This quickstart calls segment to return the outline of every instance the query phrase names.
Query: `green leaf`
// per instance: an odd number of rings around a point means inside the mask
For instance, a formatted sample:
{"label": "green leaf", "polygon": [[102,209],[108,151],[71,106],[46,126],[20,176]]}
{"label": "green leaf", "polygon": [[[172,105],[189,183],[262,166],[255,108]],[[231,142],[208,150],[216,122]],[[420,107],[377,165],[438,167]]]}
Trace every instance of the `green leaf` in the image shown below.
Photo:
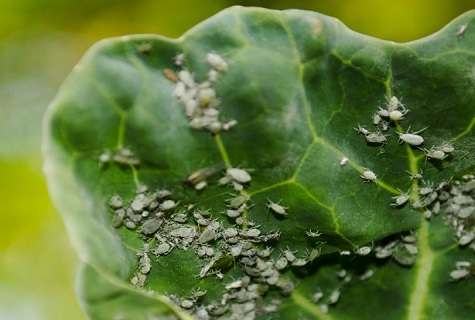
{"label": "green leaf", "polygon": [[[84,264],[83,307],[98,319],[101,313],[93,311],[102,299],[110,315],[119,308],[108,293],[88,298],[105,280],[112,290],[127,291],[128,302],[143,297],[146,309],[150,299],[158,299],[157,305],[172,303],[160,298],[151,298],[124,288],[139,273],[139,261],[146,241],[154,251],[162,240],[173,247],[169,254],[153,257],[144,287],[160,297],[167,293],[178,305],[196,289],[208,292],[190,308],[196,314],[201,307],[223,299],[224,286],[247,273],[241,256],[232,259],[226,237],[210,240],[210,246],[223,257],[197,258],[204,227],[198,228],[192,214],[207,209],[227,229],[236,222],[224,214],[237,194],[245,196],[240,237],[255,222],[262,234],[252,247],[261,250],[268,245],[274,249],[269,263],[277,261],[288,247],[300,259],[306,259],[305,249],[322,255],[300,267],[283,268],[277,285],[270,283],[262,305],[251,299],[261,318],[293,318],[350,319],[359,314],[361,319],[373,319],[383,313],[387,319],[419,319],[445,315],[447,319],[474,312],[470,299],[474,286],[472,278],[449,283],[449,275],[457,261],[473,261],[473,250],[456,243],[462,235],[451,229],[450,224],[464,225],[463,233],[471,233],[471,216],[460,219],[451,210],[456,189],[473,201],[473,191],[459,191],[456,184],[440,184],[474,171],[475,35],[475,12],[469,12],[428,38],[405,44],[387,42],[355,33],[333,18],[304,10],[273,11],[255,8],[234,7],[217,14],[175,41],[154,35],[140,35],[104,40],[93,47],[76,67],[49,108],[45,121],[44,149],[45,169],[51,194],[63,216],[73,242]],[[141,184],[149,188],[148,196],[158,189],[169,189],[177,206],[167,211],[158,239],[141,233],[141,227],[152,215],[142,219],[137,228],[113,227],[114,211],[107,205],[113,195],[119,195],[130,207]],[[176,97],[175,75],[187,69],[199,85],[205,82],[212,67],[206,58],[211,52],[223,58],[228,68],[215,66],[219,79],[212,85],[219,100],[201,98],[201,111],[208,112],[216,102],[221,126],[235,119],[238,125],[218,130],[214,123],[196,131],[190,125],[201,119],[196,110],[187,118],[182,102]],[[217,183],[228,168],[245,168],[253,179],[240,191]],[[184,244],[171,213],[187,216],[186,225],[196,232],[191,246]],[[396,122],[384,117],[378,125],[373,125],[375,113],[388,109],[401,111],[405,117]],[[400,134],[419,132],[425,141],[419,147],[399,142]],[[443,159],[426,158],[426,154],[448,143],[456,149]],[[236,317],[243,307],[235,296],[225,301]],[[375,252],[393,243],[392,258],[378,259]],[[371,143],[372,136],[355,132],[360,124],[386,143]],[[409,202],[395,207],[393,198],[407,191]],[[426,219],[428,210],[434,210],[435,202],[442,206],[442,214]],[[412,233],[419,235],[414,246],[399,239]],[[321,289],[325,298],[314,304],[310,297]],[[202,190],[194,190],[201,177],[209,184]],[[374,269],[375,276],[363,281],[357,278]],[[263,241],[263,236],[280,232],[280,238]],[[183,66],[173,63],[180,53],[184,54]],[[211,274],[197,277],[207,263]],[[419,189],[430,186],[435,189],[424,196]],[[296,289],[286,292],[286,281],[291,281]],[[222,271],[224,279],[218,281],[212,272]],[[269,200],[287,209],[281,208],[271,209]],[[128,158],[121,153],[125,148],[134,154]],[[251,282],[267,281],[253,274]],[[423,179],[409,179],[423,171]],[[313,239],[307,231],[322,233]],[[401,136],[410,142],[420,137]],[[390,101],[403,103],[390,109]],[[418,254],[408,254],[417,244]],[[469,185],[472,178],[466,176],[463,182]],[[340,163],[345,156],[349,160],[345,166]],[[168,311],[170,307],[149,306]],[[278,303],[276,312],[268,310]],[[177,316],[187,318],[186,311]],[[470,207],[469,201],[460,207]]]}

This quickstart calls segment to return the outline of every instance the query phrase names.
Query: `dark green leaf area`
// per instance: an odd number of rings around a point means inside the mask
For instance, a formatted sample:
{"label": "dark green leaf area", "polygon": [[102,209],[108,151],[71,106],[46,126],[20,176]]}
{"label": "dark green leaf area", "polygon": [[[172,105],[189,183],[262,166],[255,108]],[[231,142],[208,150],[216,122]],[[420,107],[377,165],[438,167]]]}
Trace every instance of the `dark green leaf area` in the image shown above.
{"label": "dark green leaf area", "polygon": [[[452,180],[475,170],[474,106],[475,52],[473,11],[459,18],[438,33],[427,38],[401,45],[356,34],[334,19],[315,13],[292,10],[282,12],[236,7],[218,14],[175,41],[152,35],[130,36],[102,41],[89,51],[73,72],[50,107],[45,122],[45,168],[50,189],[83,262],[81,296],[91,318],[113,318],[119,310],[127,318],[164,314],[173,308],[164,295],[196,315],[202,302],[210,313],[218,313],[221,298],[238,319],[246,299],[236,293],[242,288],[225,288],[248,274],[260,296],[250,304],[263,319],[352,319],[356,315],[362,319],[421,319],[446,315],[447,319],[473,312],[470,295],[473,290],[473,272],[458,276],[473,266],[473,246],[459,243],[462,237],[473,232],[473,218],[457,216],[451,199],[466,191],[449,189],[458,184]],[[140,186],[147,186],[150,192],[167,189],[174,208],[132,212],[123,222],[107,203],[116,194],[124,200],[124,207],[131,207]],[[274,249],[257,273],[240,254],[230,258],[233,245],[220,233],[229,228],[239,229],[239,237],[249,240],[252,250]],[[217,98],[199,98],[191,108],[178,90],[182,84],[186,93],[211,86]],[[193,124],[207,112],[219,113],[219,129],[193,129]],[[145,243],[153,250],[165,242],[174,249],[160,254],[149,254],[151,269],[144,271]],[[252,180],[238,183],[225,174],[229,168],[239,168],[249,173]],[[231,211],[233,198],[246,196],[238,221]],[[263,270],[277,268],[277,260],[290,256],[274,277],[259,275]],[[158,215],[164,225],[149,233],[144,224]],[[227,67],[219,68],[208,61],[210,53],[220,55]],[[211,220],[215,222],[216,234],[202,240]],[[198,211],[209,211],[208,224],[199,225]],[[193,232],[192,243],[183,246],[181,232]],[[473,194],[455,199],[469,208]],[[203,246],[213,249],[216,255],[198,256]],[[244,234],[254,227],[260,232],[259,240]],[[455,148],[437,157],[429,153],[441,150],[442,146]],[[208,291],[202,299],[191,297],[199,290]],[[125,310],[124,305],[135,304],[145,309]],[[238,124],[228,129],[223,125],[234,119]],[[210,71],[216,71],[216,80],[208,82]],[[189,313],[177,311],[176,316],[186,319]],[[155,295],[147,296],[140,289],[155,291]],[[403,203],[396,203],[400,195],[408,195]],[[189,76],[196,84],[183,86]],[[455,265],[466,260],[470,267]],[[459,27],[468,26],[462,35]]]}

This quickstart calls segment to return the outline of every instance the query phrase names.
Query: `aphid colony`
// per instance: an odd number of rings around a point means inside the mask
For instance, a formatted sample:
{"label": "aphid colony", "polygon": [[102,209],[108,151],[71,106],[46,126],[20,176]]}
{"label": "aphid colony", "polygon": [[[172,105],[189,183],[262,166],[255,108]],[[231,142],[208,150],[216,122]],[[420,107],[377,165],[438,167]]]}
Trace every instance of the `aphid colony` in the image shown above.
{"label": "aphid colony", "polygon": [[208,53],[205,58],[211,68],[208,73],[208,77],[203,83],[196,83],[193,73],[188,70],[184,67],[185,61],[185,57],[182,52],[175,57],[175,65],[181,69],[176,73],[170,69],[165,69],[163,72],[165,77],[174,83],[173,94],[179,101],[183,107],[188,120],[189,126],[195,129],[205,129],[215,134],[220,132],[229,130],[237,124],[237,120],[230,120],[224,123],[219,120],[220,108],[220,100],[217,98],[214,86],[219,79],[221,73],[228,70],[228,64],[221,56],[216,53]]}
{"label": "aphid colony", "polygon": [[[150,191],[145,185],[137,188],[135,198],[126,201],[116,194],[109,199],[109,207],[115,211],[112,221],[114,227],[118,228],[124,226],[129,229],[139,231],[139,236],[147,241],[137,255],[137,269],[131,280],[131,284],[138,287],[144,287],[155,260],[167,255],[174,250],[193,251],[203,263],[197,270],[196,278],[203,278],[213,276],[225,282],[224,272],[234,265],[242,270],[244,277],[223,285],[224,293],[220,301],[205,305],[201,302],[204,292],[197,296],[195,292],[186,297],[170,295],[170,299],[182,308],[187,310],[198,318],[209,319],[230,313],[235,319],[253,319],[258,314],[274,311],[279,301],[263,304],[261,299],[270,290],[277,290],[283,296],[289,295],[294,289],[294,284],[281,274],[289,268],[303,266],[318,256],[319,251],[302,256],[288,248],[281,251],[277,259],[271,259],[273,248],[281,233],[275,230],[265,234],[252,222],[242,217],[243,213],[250,209],[250,197],[244,193],[234,196],[227,201],[227,209],[222,213],[235,224],[227,228],[217,220],[209,210],[193,210],[194,206],[181,206],[179,201],[172,200],[172,193],[164,189]],[[249,182],[250,176],[244,171],[227,169],[226,176],[241,183]],[[269,200],[269,210],[278,210],[280,214],[285,213],[285,208]],[[307,234],[312,237],[319,236],[318,232],[310,230]]]}
{"label": "aphid colony", "polygon": [[468,247],[472,250],[475,251],[475,221],[475,175],[466,175],[461,178],[463,179],[453,181],[450,185],[445,184],[443,189],[439,190],[437,198],[438,206],[444,213],[443,219],[445,224],[453,229],[458,240],[459,247]]}
{"label": "aphid colony", "polygon": [[108,150],[104,151],[99,157],[99,166],[102,168],[106,168],[109,164],[114,163],[118,165],[127,166],[136,166],[140,165],[140,161],[130,149],[126,148],[123,148],[114,153]]}
{"label": "aphid colony", "polygon": [[[371,145],[385,145],[388,140],[389,135],[382,133],[389,130],[390,124],[396,124],[405,119],[406,115],[409,111],[396,96],[391,96],[388,100],[384,108],[380,107],[378,111],[373,115],[372,120],[373,125],[377,126],[378,130],[373,132],[366,127],[359,124],[355,129],[358,134],[362,134],[365,138],[367,143]],[[439,146],[432,146],[430,150],[420,147],[424,142],[424,138],[420,135],[427,127],[414,132],[410,132],[410,125],[405,133],[396,132],[399,138],[399,143],[405,143],[411,146],[416,147],[425,152],[427,160],[443,160],[449,156],[455,149],[451,144],[445,143]],[[363,168],[364,172],[360,177],[366,182],[374,182],[377,178],[376,174],[370,169]],[[408,198],[405,194],[396,198],[396,206],[400,206],[407,202]],[[348,162],[348,157],[340,158],[340,165],[346,165]],[[382,149],[380,153],[385,153]]]}

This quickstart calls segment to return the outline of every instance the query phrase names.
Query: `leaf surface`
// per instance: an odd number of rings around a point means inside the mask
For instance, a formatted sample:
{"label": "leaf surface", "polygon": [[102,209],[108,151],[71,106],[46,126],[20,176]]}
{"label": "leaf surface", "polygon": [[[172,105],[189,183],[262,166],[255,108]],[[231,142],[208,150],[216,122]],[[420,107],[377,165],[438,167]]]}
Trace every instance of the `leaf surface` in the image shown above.
{"label": "leaf surface", "polygon": [[[178,39],[173,40],[154,35],[139,35],[104,40],[95,45],[76,67],[51,105],[45,120],[44,150],[45,168],[51,194],[63,216],[72,240],[86,266],[82,271],[86,290],[81,290],[84,309],[101,319],[94,306],[102,299],[107,306],[111,298],[108,294],[94,296],[102,280],[122,291],[137,270],[137,262],[145,241],[153,246],[157,241],[140,235],[140,229],[113,228],[114,211],[107,205],[112,195],[119,195],[131,205],[138,186],[170,190],[177,207],[171,210],[191,216],[195,209],[207,210],[227,228],[235,222],[224,214],[229,206],[230,193],[239,194],[229,186],[220,186],[217,181],[230,167],[247,169],[253,179],[240,194],[248,195],[250,208],[243,213],[244,221],[254,221],[263,235],[280,231],[279,239],[270,243],[274,248],[272,261],[277,260],[288,247],[303,259],[305,250],[322,250],[320,257],[302,267],[286,268],[281,277],[293,281],[295,289],[288,297],[271,288],[264,298],[265,304],[278,298],[277,318],[352,319],[356,313],[363,319],[373,319],[384,313],[387,319],[421,319],[444,315],[451,320],[473,312],[473,279],[449,283],[449,273],[457,261],[473,259],[473,251],[457,245],[454,231],[444,224],[442,214],[427,221],[421,213],[430,206],[415,210],[410,205],[422,200],[417,188],[431,185],[435,188],[442,182],[474,171],[475,142],[473,128],[475,121],[475,16],[473,12],[465,14],[434,35],[411,43],[399,44],[368,37],[351,31],[337,20],[317,13],[296,10],[280,11],[233,7],[200,24]],[[242,265],[235,260],[219,282],[213,277],[196,277],[203,265],[211,260],[197,258],[195,248],[174,251],[153,260],[145,287],[158,295],[169,294],[185,297],[197,289],[208,290],[203,304],[221,300],[224,284],[243,276]],[[206,59],[209,53],[218,53],[228,63],[214,87],[219,101],[219,119],[223,122],[236,119],[237,126],[216,134],[190,128],[183,106],[173,93],[177,86],[164,72],[189,70],[198,84],[206,81],[210,66]],[[375,259],[374,254],[343,256],[340,251],[354,251],[363,246],[379,246],[410,232],[418,233],[418,252],[414,266],[403,268],[388,259]],[[388,121],[387,130],[373,124],[373,117],[380,109],[387,110],[391,97],[397,97],[403,105],[397,109],[406,112],[401,121]],[[101,165],[99,159],[105,153],[118,154],[125,148],[131,150],[140,164],[126,165],[113,161]],[[199,191],[184,182],[190,174],[204,168],[209,168],[208,187]],[[456,149],[443,160],[425,158],[431,147],[449,143]],[[365,281],[344,281],[334,273],[344,268],[355,279],[374,267],[375,276]],[[360,125],[386,136],[384,144],[367,142],[368,137],[354,130]],[[424,141],[420,148],[399,141],[399,135],[420,131]],[[150,297],[143,296],[144,311],[172,310],[162,298],[163,308],[149,304]],[[408,190],[411,200],[405,205],[391,206],[394,197]],[[268,207],[270,201],[286,207],[287,216],[280,216]],[[312,303],[311,296],[320,287],[326,302]],[[184,53],[183,67],[173,63],[179,53]],[[276,312],[260,312],[262,319],[275,318]],[[342,296],[332,304],[328,299],[335,290]],[[377,176],[374,182],[364,178],[367,169]],[[321,232],[317,240],[307,236],[309,230]],[[190,217],[186,225],[203,232]],[[409,178],[423,170],[423,180]],[[222,250],[219,240],[211,246],[217,251]],[[142,296],[128,292],[132,297],[126,304]],[[462,25],[468,26],[463,34],[458,34]],[[343,157],[348,157],[348,164],[340,165]]]}

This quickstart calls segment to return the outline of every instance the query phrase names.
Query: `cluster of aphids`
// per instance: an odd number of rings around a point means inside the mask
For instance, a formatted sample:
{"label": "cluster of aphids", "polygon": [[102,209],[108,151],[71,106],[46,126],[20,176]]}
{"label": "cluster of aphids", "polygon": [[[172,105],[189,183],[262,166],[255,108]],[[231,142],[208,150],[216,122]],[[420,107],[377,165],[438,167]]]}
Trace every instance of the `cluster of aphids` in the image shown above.
{"label": "cluster of aphids", "polygon": [[188,120],[189,126],[195,129],[205,129],[214,134],[229,130],[237,124],[237,120],[230,120],[226,122],[221,122],[219,118],[220,110],[220,100],[217,98],[214,86],[219,79],[221,73],[228,70],[228,64],[221,56],[216,53],[208,53],[205,58],[211,68],[208,73],[208,77],[203,83],[196,83],[193,73],[188,70],[184,67],[185,57],[182,52],[175,57],[175,66],[181,68],[177,73],[168,68],[163,71],[165,77],[174,83],[173,95],[177,98],[183,107]]}
{"label": "cluster of aphids", "polygon": [[[388,142],[389,135],[385,134],[389,129],[392,123],[394,125],[403,120],[409,111],[396,96],[391,96],[386,104],[385,108],[381,108],[373,115],[372,120],[373,125],[377,126],[378,130],[376,131],[371,131],[364,126],[359,125],[355,129],[358,134],[362,134],[365,138],[367,143],[371,145],[384,145]],[[409,145],[420,149],[426,153],[426,159],[443,160],[449,156],[454,151],[454,147],[450,143],[445,143],[438,146],[432,146],[430,150],[420,147],[424,142],[424,138],[419,134],[428,128],[424,128],[418,131],[410,133],[409,130],[405,133],[395,132],[399,137],[399,141],[400,143],[404,142]],[[367,182],[373,182],[377,179],[377,175],[371,170],[366,168],[361,178]],[[345,157],[340,160],[340,165],[345,165],[350,160]]]}
{"label": "cluster of aphids", "polygon": [[460,246],[464,247],[468,246],[471,250],[475,251],[475,222],[475,175],[464,175],[461,180],[455,180],[451,185],[447,185],[445,189],[439,192],[438,199],[441,209],[445,213],[443,218],[446,225],[450,226],[454,230]]}
{"label": "cluster of aphids", "polygon": [[112,163],[123,166],[136,166],[140,165],[140,161],[136,155],[129,148],[123,148],[114,153],[109,150],[105,150],[99,157],[99,164],[100,168],[105,168]]}
{"label": "cluster of aphids", "polygon": [[[243,193],[234,196],[226,201],[224,212],[216,214],[225,216],[233,223],[227,227],[215,218],[210,210],[197,210],[191,205],[181,205],[173,199],[169,190],[159,190],[152,192],[145,186],[139,186],[133,199],[125,201],[115,194],[109,201],[109,205],[114,211],[113,226],[118,228],[124,225],[129,229],[138,230],[141,237],[147,241],[142,249],[137,253],[138,261],[138,270],[130,281],[134,286],[142,287],[146,286],[147,277],[152,267],[152,257],[157,260],[177,249],[185,251],[192,250],[203,263],[195,277],[202,278],[213,276],[219,280],[224,279],[224,273],[232,266],[242,271],[243,277],[223,285],[223,294],[220,301],[211,302],[206,305],[202,302],[205,293],[200,295],[193,293],[186,297],[170,295],[170,299],[182,308],[189,311],[199,319],[206,319],[219,317],[225,313],[237,319],[253,319],[258,314],[270,312],[275,310],[277,302],[263,304],[262,300],[269,290],[276,290],[284,296],[289,295],[294,289],[294,284],[282,274],[290,268],[302,266],[318,256],[319,251],[300,257],[289,249],[283,250],[275,260],[271,257],[275,243],[280,238],[280,232],[274,231],[264,234],[255,223],[246,218],[247,211],[251,208],[249,195]],[[221,179],[236,190],[242,190],[249,182],[251,178],[246,170],[235,168],[228,168]],[[267,205],[274,214],[285,217],[287,208],[269,200]],[[311,236],[320,234],[309,230]]]}

